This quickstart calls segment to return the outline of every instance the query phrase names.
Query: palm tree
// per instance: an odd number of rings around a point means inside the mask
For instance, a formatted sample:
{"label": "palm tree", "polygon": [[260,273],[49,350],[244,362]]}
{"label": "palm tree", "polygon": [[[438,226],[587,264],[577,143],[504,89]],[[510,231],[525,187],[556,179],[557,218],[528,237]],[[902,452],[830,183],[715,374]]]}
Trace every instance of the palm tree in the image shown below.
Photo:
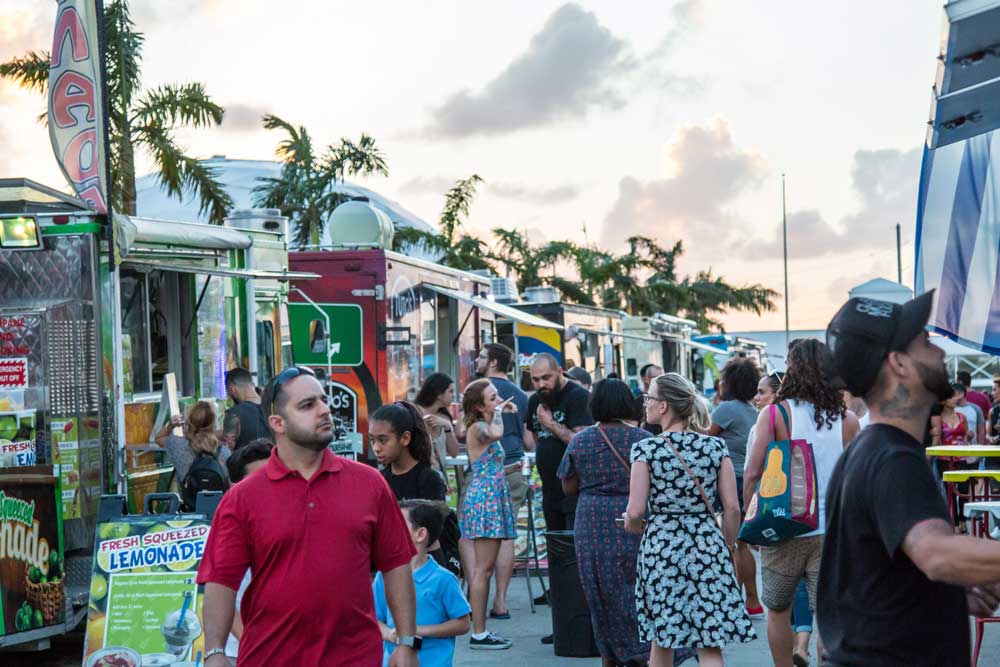
{"label": "palm tree", "polygon": [[505,268],[507,275],[515,274],[518,290],[522,292],[529,287],[547,285],[554,287],[559,291],[563,299],[573,302],[593,304],[591,296],[580,283],[557,275],[557,269],[564,263],[572,258],[577,247],[570,241],[553,241],[537,247],[531,245],[523,233],[514,229],[495,228],[491,231],[495,238],[494,249],[491,254],[492,258]]}
{"label": "palm tree", "polygon": [[[212,101],[201,83],[164,85],[144,92],[140,92],[143,34],[136,31],[126,0],[112,0],[105,6],[105,27],[110,145],[108,149],[111,173],[110,195],[113,209],[134,216],[136,212],[135,148],[143,147],[156,164],[159,179],[169,195],[180,198],[186,190],[195,193],[199,200],[199,214],[206,215],[212,223],[220,224],[234,203],[218,182],[214,171],[186,153],[173,136],[179,127],[200,127],[218,125],[223,121],[224,109]],[[47,90],[50,53],[32,51],[0,65],[0,77],[13,81],[25,89],[43,93]]]}
{"label": "palm tree", "polygon": [[343,137],[338,145],[329,145],[324,154],[318,156],[314,150],[311,136],[304,126],[296,127],[275,115],[266,115],[262,122],[267,130],[284,130],[288,136],[280,142],[275,153],[283,164],[279,178],[261,178],[262,183],[253,188],[256,206],[280,209],[283,215],[288,216],[295,227],[294,241],[298,246],[317,245],[326,223],[336,207],[351,198],[336,189],[336,184],[343,183],[346,176],[381,174],[387,176],[389,172],[386,160],[372,137],[362,134],[357,144]]}
{"label": "palm tree", "polygon": [[445,203],[438,221],[438,231],[426,231],[414,228],[397,229],[394,241],[394,250],[405,251],[410,248],[417,248],[433,256],[442,265],[464,270],[486,270],[492,273],[495,269],[486,243],[477,237],[462,232],[463,219],[469,215],[478,186],[484,182],[480,175],[474,174],[467,178],[458,180],[445,196]]}

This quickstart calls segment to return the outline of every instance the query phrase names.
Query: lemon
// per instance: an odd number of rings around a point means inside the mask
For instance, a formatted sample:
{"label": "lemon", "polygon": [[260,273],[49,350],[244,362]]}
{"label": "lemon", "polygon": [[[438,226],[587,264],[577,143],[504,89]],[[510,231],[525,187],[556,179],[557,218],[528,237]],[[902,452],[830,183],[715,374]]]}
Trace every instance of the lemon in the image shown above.
{"label": "lemon", "polygon": [[97,563],[100,568],[101,569],[106,572],[110,571],[110,552],[99,552],[97,555]]}
{"label": "lemon", "polygon": [[174,528],[183,528],[188,526],[194,523],[190,520],[176,520],[174,521],[167,521],[166,523],[169,527]]}
{"label": "lemon", "polygon": [[197,558],[193,558],[186,561],[166,563],[166,567],[170,570],[176,572],[181,572],[186,571],[193,567],[197,562]]}
{"label": "lemon", "polygon": [[92,600],[99,600],[105,597],[107,593],[107,580],[102,574],[95,574],[92,579],[90,589],[90,596]]}
{"label": "lemon", "polygon": [[146,530],[146,534],[153,533],[162,532],[166,531],[170,529],[168,525],[162,523],[158,523],[151,526]]}

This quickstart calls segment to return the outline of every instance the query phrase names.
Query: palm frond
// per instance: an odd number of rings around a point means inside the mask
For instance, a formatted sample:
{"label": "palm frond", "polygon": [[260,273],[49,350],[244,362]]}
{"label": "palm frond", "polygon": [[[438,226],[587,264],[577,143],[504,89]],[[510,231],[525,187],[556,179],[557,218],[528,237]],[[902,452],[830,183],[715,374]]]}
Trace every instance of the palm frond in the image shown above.
{"label": "palm frond", "polygon": [[107,65],[109,105],[113,111],[116,107],[123,113],[131,109],[135,96],[141,85],[141,75],[140,70],[144,40],[144,35],[136,30],[130,14],[128,3],[124,0],[114,0],[105,6],[104,18],[105,24],[106,66]]}
{"label": "palm frond", "polygon": [[137,104],[134,113],[133,122],[140,122],[146,124],[154,123],[167,127],[181,125],[195,127],[221,124],[225,109],[211,100],[201,83],[189,83],[180,85],[164,85],[146,92]]}
{"label": "palm frond", "polygon": [[346,176],[358,175],[367,177],[373,174],[388,176],[389,172],[385,157],[372,137],[363,133],[357,144],[343,137],[337,146],[331,145],[327,148],[327,152],[320,169],[329,173],[334,180],[342,182]]}
{"label": "palm frond", "polygon": [[215,178],[214,171],[194,158],[187,156],[183,148],[176,144],[168,129],[158,126],[153,125],[140,128],[136,135],[136,143],[145,146],[149,151],[156,164],[159,178],[168,195],[182,199],[186,190],[195,194],[199,200],[199,214],[207,214],[212,223],[220,225],[234,204],[232,200]]}
{"label": "palm frond", "polygon": [[485,181],[478,175],[474,174],[467,178],[457,181],[445,196],[445,204],[439,219],[439,226],[443,235],[450,241],[454,239],[457,231],[462,226],[462,218],[469,215],[471,204],[476,192],[477,186]]}
{"label": "palm frond", "polygon": [[311,139],[305,127],[301,126],[297,128],[288,122],[275,115],[268,114],[263,117],[263,127],[268,130],[283,130],[288,134],[288,138],[279,142],[275,155],[286,164],[295,164],[305,169],[311,169],[315,158],[313,151]]}
{"label": "palm frond", "polygon": [[39,52],[31,51],[21,57],[15,57],[4,63],[0,64],[0,77],[12,81],[25,90],[42,93],[47,89],[49,74],[50,58],[48,52]]}

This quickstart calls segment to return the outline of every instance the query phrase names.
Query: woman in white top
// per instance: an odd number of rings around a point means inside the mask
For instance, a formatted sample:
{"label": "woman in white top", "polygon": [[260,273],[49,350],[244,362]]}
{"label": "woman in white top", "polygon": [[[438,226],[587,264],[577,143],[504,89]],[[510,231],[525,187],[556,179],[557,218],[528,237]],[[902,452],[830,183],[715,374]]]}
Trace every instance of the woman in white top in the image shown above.
{"label": "woman in white top", "polygon": [[767,446],[770,440],[801,439],[810,443],[814,453],[818,481],[819,525],[817,530],[773,547],[761,547],[763,602],[768,609],[768,640],[775,667],[793,667],[793,635],[790,623],[791,607],[799,581],[805,578],[812,610],[816,608],[816,590],[825,524],[825,501],[828,484],[839,456],[859,430],[858,418],[846,409],[841,391],[833,383],[832,359],[824,343],[812,338],[792,342],[789,348],[786,372],[773,402],[784,407],[788,415],[788,424],[779,416],[775,423],[775,433],[771,433],[769,409],[761,411],[757,421],[755,439],[745,473],[744,496],[748,504],[762,475]]}

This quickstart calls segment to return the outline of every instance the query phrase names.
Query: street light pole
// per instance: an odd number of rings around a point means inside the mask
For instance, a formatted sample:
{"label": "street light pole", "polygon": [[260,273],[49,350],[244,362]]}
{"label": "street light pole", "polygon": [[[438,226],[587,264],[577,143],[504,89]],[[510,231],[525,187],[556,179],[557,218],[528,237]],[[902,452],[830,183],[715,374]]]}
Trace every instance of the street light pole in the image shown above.
{"label": "street light pole", "polygon": [[782,174],[781,179],[782,205],[783,248],[784,288],[785,324],[785,337],[786,351],[790,341],[789,338],[789,297],[788,274],[788,255],[787,232],[787,217],[785,191],[785,174]]}

